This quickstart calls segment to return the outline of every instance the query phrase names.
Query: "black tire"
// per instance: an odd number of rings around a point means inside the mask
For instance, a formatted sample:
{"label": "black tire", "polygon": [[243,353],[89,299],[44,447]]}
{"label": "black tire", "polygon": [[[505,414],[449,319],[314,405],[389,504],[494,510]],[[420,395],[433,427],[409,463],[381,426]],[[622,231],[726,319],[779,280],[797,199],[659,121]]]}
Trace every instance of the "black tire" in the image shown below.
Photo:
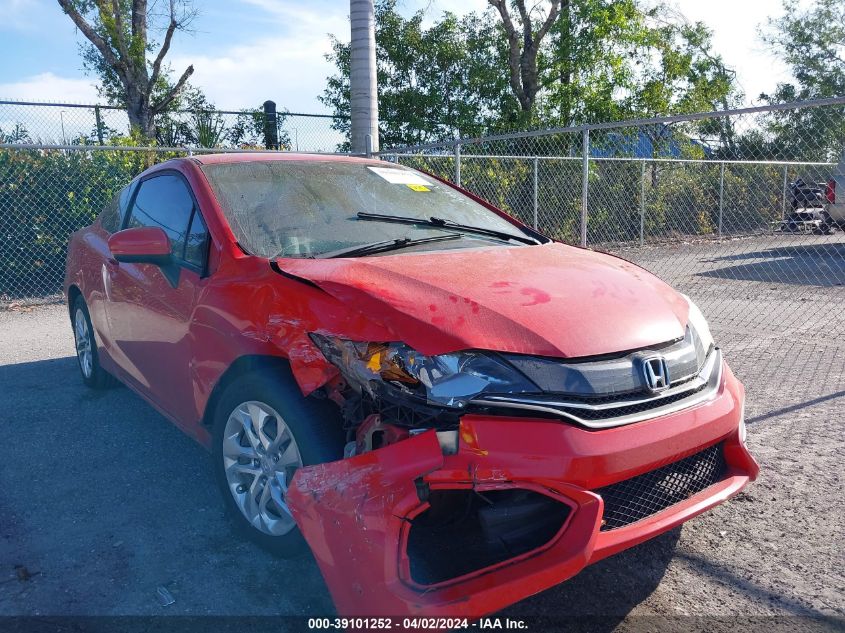
{"label": "black tire", "polygon": [[[73,329],[77,360],[83,383],[91,389],[106,389],[114,386],[117,382],[115,378],[103,369],[99,362],[98,350],[93,328],[88,309],[83,297],[79,294],[74,301],[71,311],[71,324]],[[90,370],[79,345],[80,336],[77,325],[77,318],[83,319],[86,327],[85,333],[90,351]]]}
{"label": "black tire", "polygon": [[284,535],[272,535],[264,532],[251,524],[234,499],[235,492],[227,479],[224,463],[223,444],[227,421],[232,413],[245,402],[255,401],[267,404],[280,415],[295,440],[304,466],[334,461],[342,457],[345,438],[338,408],[329,401],[303,397],[288,366],[280,364],[271,368],[255,370],[238,377],[226,387],[215,409],[212,428],[214,472],[228,515],[237,531],[275,555],[286,558],[296,557],[308,552],[308,547],[297,526]]}

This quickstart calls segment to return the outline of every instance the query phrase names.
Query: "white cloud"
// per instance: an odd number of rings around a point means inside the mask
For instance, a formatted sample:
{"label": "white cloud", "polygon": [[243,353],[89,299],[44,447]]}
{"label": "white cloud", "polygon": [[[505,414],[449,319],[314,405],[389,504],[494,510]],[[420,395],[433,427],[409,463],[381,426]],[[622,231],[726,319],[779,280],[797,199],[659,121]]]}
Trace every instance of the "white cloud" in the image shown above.
{"label": "white cloud", "polygon": [[[9,105],[0,107],[0,129],[10,130],[20,123],[35,141],[47,143],[61,143],[83,134],[89,134],[94,127],[94,119],[93,110],[86,108],[69,108],[42,106],[22,106]],[[69,78],[58,76],[52,73],[41,73],[16,82],[0,83],[0,99],[52,103],[89,104],[98,103],[96,88],[89,79]],[[106,118],[109,123],[125,127],[120,115],[109,111]]]}
{"label": "white cloud", "polygon": [[170,60],[174,71],[179,72],[189,64],[193,64],[195,69],[191,82],[202,89],[217,106],[225,108],[257,106],[271,98],[279,105],[292,111],[309,112],[325,112],[326,108],[316,100],[324,89],[326,77],[334,73],[336,68],[323,57],[331,50],[329,32],[348,39],[348,19],[344,12],[337,11],[327,14],[288,5],[275,0],[245,0],[249,3],[267,11],[269,18],[263,32],[278,32],[278,35],[261,37],[249,42],[220,47],[217,51],[203,54],[193,54],[180,51]]}
{"label": "white cloud", "polygon": [[15,82],[0,83],[0,99],[53,102],[76,103],[88,104],[97,102],[98,98],[94,83],[89,78],[73,78],[61,77],[49,72],[34,75]]}

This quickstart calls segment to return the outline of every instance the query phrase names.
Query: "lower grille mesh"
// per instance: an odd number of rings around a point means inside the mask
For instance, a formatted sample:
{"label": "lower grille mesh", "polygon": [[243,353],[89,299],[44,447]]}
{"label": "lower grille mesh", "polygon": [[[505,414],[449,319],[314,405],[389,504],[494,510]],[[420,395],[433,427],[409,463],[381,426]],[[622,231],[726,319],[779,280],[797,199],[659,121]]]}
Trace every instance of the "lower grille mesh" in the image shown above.
{"label": "lower grille mesh", "polygon": [[682,501],[716,483],[722,479],[727,469],[724,458],[722,444],[717,444],[700,452],[647,473],[595,490],[604,499],[604,519],[600,530],[605,531],[620,528],[650,516]]}

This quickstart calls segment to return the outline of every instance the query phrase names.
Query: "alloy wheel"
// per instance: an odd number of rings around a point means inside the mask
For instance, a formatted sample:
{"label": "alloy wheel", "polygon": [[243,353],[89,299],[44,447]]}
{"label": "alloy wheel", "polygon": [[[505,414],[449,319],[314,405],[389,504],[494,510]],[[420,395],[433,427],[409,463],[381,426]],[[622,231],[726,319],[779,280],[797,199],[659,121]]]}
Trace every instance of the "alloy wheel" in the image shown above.
{"label": "alloy wheel", "polygon": [[229,489],[239,509],[252,526],[264,533],[274,536],[282,536],[294,529],[295,524],[285,499],[289,482],[297,468],[303,465],[298,446],[290,429],[281,416],[268,404],[258,401],[247,401],[237,406],[229,416],[224,429],[222,451],[224,469]]}
{"label": "alloy wheel", "polygon": [[82,309],[77,309],[74,316],[74,329],[76,350],[79,363],[83,376],[87,379],[91,379],[93,372],[93,349],[90,332],[85,314]]}

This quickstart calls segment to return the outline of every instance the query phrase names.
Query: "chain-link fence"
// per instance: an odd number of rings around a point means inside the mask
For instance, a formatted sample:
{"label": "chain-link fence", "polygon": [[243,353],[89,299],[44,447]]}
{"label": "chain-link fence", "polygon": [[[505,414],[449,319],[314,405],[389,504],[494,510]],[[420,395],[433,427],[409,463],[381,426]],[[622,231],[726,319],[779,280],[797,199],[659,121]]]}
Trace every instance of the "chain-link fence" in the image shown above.
{"label": "chain-link fence", "polygon": [[67,239],[72,232],[90,223],[116,192],[140,172],[159,161],[193,152],[218,151],[245,151],[270,146],[281,150],[309,152],[333,152],[345,142],[341,120],[332,116],[274,112],[265,105],[260,108],[237,111],[176,111],[157,116],[155,148],[134,148],[137,139],[131,137],[127,111],[113,106],[0,101],[0,303],[55,299],[61,287]]}
{"label": "chain-link fence", "polygon": [[[184,110],[162,113],[156,117],[155,144],[165,147],[243,148],[265,148],[269,145],[276,149],[306,152],[335,152],[346,140],[339,130],[345,118],[331,115],[293,113],[274,109],[265,111],[266,104],[262,107],[239,110]],[[129,118],[125,109],[113,106],[9,101],[0,101],[0,143],[52,145],[112,145],[130,136]]]}
{"label": "chain-link fence", "polygon": [[86,147],[79,146],[62,149],[45,149],[22,145],[13,146],[0,146],[0,305],[22,301],[31,302],[56,300],[61,289],[68,238],[71,233],[91,223],[117,192],[135,176],[154,164],[173,157],[188,155],[186,150]]}
{"label": "chain-link fence", "polygon": [[[845,327],[841,317],[845,303],[845,178],[833,186],[845,140],[845,98],[795,105],[514,134],[383,152],[382,157],[451,179],[549,235],[569,243],[612,252],[645,267],[697,300],[741,377],[763,372],[770,388],[805,396],[845,392]],[[118,189],[151,164],[189,152],[186,148],[134,148],[103,145],[89,135],[83,143],[55,137],[51,122],[33,118],[25,138],[11,127],[0,103],[0,125],[5,136],[0,147],[0,303],[56,298],[61,286],[68,234],[90,223]],[[97,121],[96,111],[88,111],[78,130]],[[322,149],[333,150],[344,139],[335,139]],[[110,117],[101,113],[105,125],[117,125]],[[51,148],[45,141],[69,141]]]}
{"label": "chain-link fence", "polygon": [[764,374],[766,387],[802,398],[844,393],[845,381],[845,178],[834,183],[845,145],[845,97],[796,104],[496,136],[384,151],[382,157],[452,180],[549,235],[566,242],[616,254],[641,265],[692,297],[701,307],[740,375]]}

